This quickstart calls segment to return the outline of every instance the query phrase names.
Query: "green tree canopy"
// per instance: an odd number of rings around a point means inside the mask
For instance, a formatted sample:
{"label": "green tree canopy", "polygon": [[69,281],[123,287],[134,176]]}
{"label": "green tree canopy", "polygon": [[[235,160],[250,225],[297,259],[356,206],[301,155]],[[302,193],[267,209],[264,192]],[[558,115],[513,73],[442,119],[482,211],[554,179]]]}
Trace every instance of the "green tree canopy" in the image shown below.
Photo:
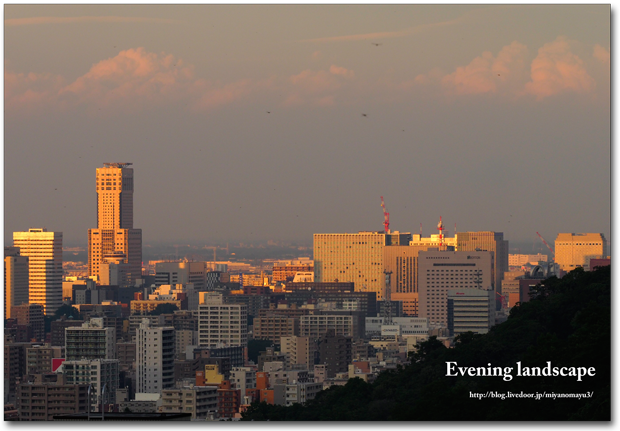
{"label": "green tree canopy", "polygon": [[[433,337],[419,345],[418,350],[410,356],[410,363],[398,369],[382,372],[371,385],[359,379],[351,379],[344,387],[334,386],[321,392],[304,406],[286,407],[255,403],[242,416],[242,420],[383,420],[410,421],[487,420],[491,421],[524,420],[548,421],[573,420],[611,420],[611,270],[609,266],[592,271],[575,270],[560,279],[555,277],[543,281],[534,290],[530,300],[513,308],[507,321],[494,327],[485,335],[466,333],[456,338],[454,348],[447,348]],[[549,361],[554,368],[586,367],[595,369],[595,375],[586,377],[579,381],[574,377],[557,375],[528,377],[517,375],[517,362],[523,367],[546,367]],[[512,369],[504,374],[492,376],[447,375],[447,362],[456,362],[460,367]],[[505,397],[509,394],[542,394],[539,399],[531,398]],[[548,397],[547,394],[586,394],[580,398],[572,397]],[[505,394],[503,400],[490,394]],[[485,394],[477,398],[471,394]]]}
{"label": "green tree canopy", "polygon": [[64,304],[59,308],[55,311],[53,320],[57,320],[64,316],[75,320],[84,320],[78,309],[70,305]]}
{"label": "green tree canopy", "polygon": [[164,303],[162,304],[158,304],[154,310],[147,314],[152,315],[170,314],[179,309],[178,308],[177,305],[168,303]]}

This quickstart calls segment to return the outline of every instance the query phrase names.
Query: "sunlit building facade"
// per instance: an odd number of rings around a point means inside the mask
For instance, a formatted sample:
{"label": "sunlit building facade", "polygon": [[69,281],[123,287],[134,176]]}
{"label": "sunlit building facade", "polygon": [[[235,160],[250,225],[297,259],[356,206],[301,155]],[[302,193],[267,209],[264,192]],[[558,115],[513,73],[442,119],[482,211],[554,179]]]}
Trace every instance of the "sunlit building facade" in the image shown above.
{"label": "sunlit building facade", "polygon": [[566,271],[570,271],[578,267],[584,267],[584,269],[589,270],[589,259],[595,258],[605,258],[607,251],[607,243],[603,233],[559,233],[555,241],[555,262],[560,265],[561,270]]}
{"label": "sunlit building facade", "polygon": [[456,235],[456,251],[492,251],[494,254],[494,265],[493,270],[494,288],[496,292],[501,293],[501,283],[505,272],[509,271],[509,244],[508,240],[504,240],[504,236],[502,232],[484,231],[479,231],[475,232],[458,232]]}
{"label": "sunlit building facade", "polygon": [[133,174],[133,168],[128,167],[132,163],[104,163],[104,167],[97,168],[96,175],[97,209],[97,228],[88,230],[89,242],[89,276],[100,276],[102,263],[126,264],[126,277],[127,283],[131,283],[136,279],[141,277],[142,245],[142,234],[141,229],[133,229],[133,193],[134,189]]}
{"label": "sunlit building facade", "polygon": [[63,236],[62,232],[48,232],[46,228],[32,228],[25,232],[13,232],[13,242],[15,247],[19,247],[21,256],[27,256],[29,260],[28,268],[29,276],[29,303],[42,305],[46,314],[53,314],[62,304],[62,280],[63,276],[62,257],[62,244]]}
{"label": "sunlit building facade", "polygon": [[376,292],[378,301],[383,298],[385,287],[385,277],[383,273],[383,250],[386,244],[386,234],[382,232],[363,231],[358,233],[328,234],[314,234],[314,262],[315,282],[355,282],[355,291],[363,291]]}

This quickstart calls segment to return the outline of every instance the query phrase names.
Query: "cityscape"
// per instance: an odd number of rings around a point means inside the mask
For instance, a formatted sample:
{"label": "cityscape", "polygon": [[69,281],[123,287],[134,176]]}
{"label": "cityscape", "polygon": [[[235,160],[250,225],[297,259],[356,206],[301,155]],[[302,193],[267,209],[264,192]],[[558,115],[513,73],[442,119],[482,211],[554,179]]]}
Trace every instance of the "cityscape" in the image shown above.
{"label": "cityscape", "polygon": [[[610,50],[609,6],[529,6],[289,5],[84,6],[16,5],[5,7],[5,82],[4,421],[287,421],[610,420],[611,220]],[[87,74],[67,66],[39,53],[39,64],[20,55],[18,36],[41,37],[33,52],[44,49],[46,34],[92,53]],[[183,37],[203,38],[200,16],[213,27],[250,19],[255,41],[240,26],[223,29],[230,51],[208,46],[217,64],[208,64],[180,48]],[[455,67],[430,52],[461,29],[470,32],[461,47],[474,46],[478,56],[453,52]],[[389,46],[409,41],[428,69],[402,81],[398,74],[413,67]],[[292,55],[288,63],[256,42],[272,42]],[[307,23],[330,10],[336,15],[318,31]],[[114,48],[102,45],[90,25],[104,30]],[[531,35],[509,23],[512,12],[517,22],[533,24]],[[283,30],[274,23],[288,24],[306,14],[299,28]],[[157,27],[180,32],[164,44]],[[558,13],[562,17],[548,28],[537,19]],[[493,19],[506,25],[490,44]],[[239,48],[235,28],[252,48]],[[580,18],[590,34],[569,25]],[[417,37],[438,37],[420,48]],[[210,81],[199,76],[201,67],[213,74]],[[273,73],[278,68],[291,76],[283,80]],[[191,63],[170,53],[176,47]],[[253,77],[240,72],[251,63]],[[305,68],[292,76],[292,66]]]}

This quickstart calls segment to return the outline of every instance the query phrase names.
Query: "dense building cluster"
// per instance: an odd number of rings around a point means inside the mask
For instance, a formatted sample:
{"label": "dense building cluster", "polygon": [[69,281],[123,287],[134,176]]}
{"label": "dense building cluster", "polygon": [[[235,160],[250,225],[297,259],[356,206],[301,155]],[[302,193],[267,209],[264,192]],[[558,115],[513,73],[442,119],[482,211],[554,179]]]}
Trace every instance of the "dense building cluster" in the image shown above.
{"label": "dense building cluster", "polygon": [[486,333],[494,325],[505,320],[509,308],[529,300],[529,290],[543,278],[582,266],[588,269],[609,264],[605,238],[600,234],[560,234],[556,240],[555,263],[543,255],[508,255],[508,241],[498,232],[459,232],[447,239],[441,233],[427,238],[409,233],[377,231],[340,234],[314,234],[314,257],[275,262],[254,272],[248,262],[159,261],[142,264],[142,231],[133,227],[133,170],[128,163],[110,163],[96,170],[97,228],[88,230],[88,276],[63,275],[62,254],[62,233],[40,228],[14,233],[13,247],[5,247],[5,353],[4,384],[5,418],[15,420],[98,419],[123,417],[158,419],[214,420],[237,419],[255,401],[287,406],[312,400],[321,390],[357,377],[372,383],[379,373],[406,363],[419,342],[436,335],[448,348],[462,332]]}

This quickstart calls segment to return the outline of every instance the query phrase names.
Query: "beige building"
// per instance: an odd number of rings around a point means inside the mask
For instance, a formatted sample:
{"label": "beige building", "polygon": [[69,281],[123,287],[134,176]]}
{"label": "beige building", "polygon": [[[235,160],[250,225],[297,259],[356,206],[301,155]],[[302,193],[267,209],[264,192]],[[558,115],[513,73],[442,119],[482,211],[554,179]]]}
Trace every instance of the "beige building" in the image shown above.
{"label": "beige building", "polygon": [[519,267],[528,264],[535,265],[541,262],[548,262],[548,256],[539,253],[534,255],[522,254],[509,254],[509,267]]}
{"label": "beige building", "polygon": [[447,245],[439,246],[439,240],[431,241],[431,238],[420,238],[420,235],[413,235],[413,239],[408,246],[400,246],[394,245],[384,247],[384,266],[385,270],[391,272],[390,280],[392,301],[401,301],[403,305],[403,313],[407,316],[418,316],[419,310],[418,275],[418,258],[419,252],[430,250],[445,251],[454,249],[453,245]]}
{"label": "beige building", "polygon": [[240,346],[244,347],[247,346],[248,337],[247,318],[247,306],[244,304],[230,304],[224,302],[222,294],[208,292],[203,295],[201,299],[201,304],[198,308],[198,342],[199,346],[216,347],[224,346],[231,347]]}
{"label": "beige building", "polygon": [[161,411],[164,413],[191,413],[192,420],[201,419],[206,419],[209,415],[216,416],[218,409],[218,386],[199,386],[189,385],[184,387],[166,389],[162,390],[162,404]]}
{"label": "beige building", "polygon": [[296,336],[292,336],[288,337],[281,337],[281,341],[280,345],[282,354],[287,355],[288,359],[288,365],[305,365],[309,371],[314,364],[314,361],[316,346],[313,339],[308,337]]}
{"label": "beige building", "polygon": [[27,256],[29,260],[29,304],[41,304],[44,308],[44,314],[53,314],[62,304],[62,279],[63,275],[62,244],[63,237],[62,232],[48,232],[46,228],[32,228],[25,232],[13,232],[13,242],[15,247],[19,247],[21,256]]}
{"label": "beige building", "polygon": [[411,240],[409,243],[410,246],[425,247],[439,247],[441,243],[443,246],[447,246],[456,247],[456,237],[446,237],[440,238],[440,234],[433,234],[429,237],[423,237],[418,234],[413,234]]}
{"label": "beige building", "polygon": [[350,337],[358,337],[361,335],[357,323],[357,319],[350,315],[332,315],[323,314],[319,315],[310,315],[300,316],[299,321],[299,335],[302,337],[308,337],[311,339],[317,339],[323,336],[329,330],[333,330],[335,335]]}
{"label": "beige building", "polygon": [[180,262],[157,262],[155,265],[156,276],[155,286],[181,284],[186,284],[193,283],[195,290],[203,290],[205,285],[206,271],[206,262],[195,262],[184,261]]}
{"label": "beige building", "polygon": [[299,272],[313,272],[314,268],[313,261],[309,260],[304,261],[300,261],[295,263],[287,263],[283,264],[279,262],[275,262],[273,267],[272,274],[272,282],[285,282],[294,277]]}
{"label": "beige building", "polygon": [[582,267],[586,270],[589,270],[589,259],[594,258],[605,258],[607,255],[607,243],[603,234],[599,233],[559,233],[555,241],[555,261],[563,271],[570,271],[578,267]]}
{"label": "beige building", "polygon": [[142,230],[133,228],[133,193],[134,189],[133,176],[133,168],[126,167],[132,163],[104,163],[104,168],[97,168],[96,177],[97,207],[97,228],[88,230],[89,240],[89,276],[100,276],[102,263],[126,264],[126,279],[129,284],[141,277],[142,245]]}
{"label": "beige building", "polygon": [[4,295],[4,316],[5,320],[12,317],[11,311],[11,307],[21,305],[29,302],[29,258],[26,256],[21,256],[18,247],[5,247],[4,268],[4,284],[5,288]]}
{"label": "beige building", "polygon": [[383,300],[385,285],[383,270],[383,250],[387,240],[385,232],[368,232],[364,231],[357,233],[331,234],[314,234],[314,262],[315,282],[355,282],[355,291],[363,291],[376,292],[378,300]]}
{"label": "beige building", "polygon": [[419,269],[418,282],[420,305],[419,317],[428,318],[430,324],[439,324],[447,328],[448,323],[447,302],[449,289],[474,288],[485,290],[493,290],[493,278],[494,254],[487,251],[422,251],[419,255]]}

